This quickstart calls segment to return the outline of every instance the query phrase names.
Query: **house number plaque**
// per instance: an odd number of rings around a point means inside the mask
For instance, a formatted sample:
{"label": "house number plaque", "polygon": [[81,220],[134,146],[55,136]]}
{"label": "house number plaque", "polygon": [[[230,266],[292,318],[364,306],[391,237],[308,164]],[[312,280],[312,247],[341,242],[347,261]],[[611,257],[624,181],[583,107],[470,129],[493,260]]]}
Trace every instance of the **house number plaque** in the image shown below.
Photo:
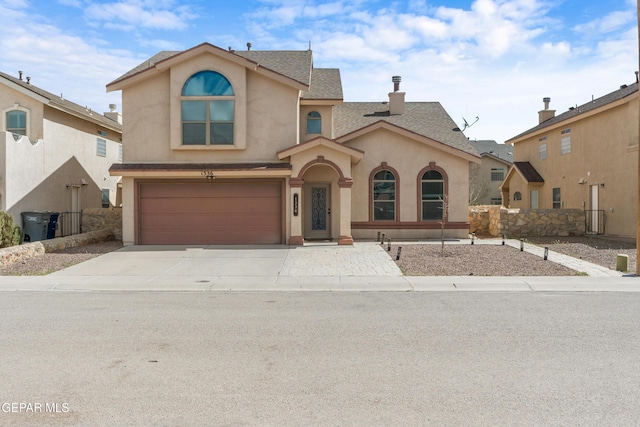
{"label": "house number plaque", "polygon": [[215,177],[213,173],[213,171],[209,170],[203,170],[201,173],[201,175],[205,177],[206,179],[211,180],[215,179]]}
{"label": "house number plaque", "polygon": [[293,212],[294,216],[298,216],[299,208],[298,209],[299,203],[299,197],[298,193],[294,193],[293,198]]}

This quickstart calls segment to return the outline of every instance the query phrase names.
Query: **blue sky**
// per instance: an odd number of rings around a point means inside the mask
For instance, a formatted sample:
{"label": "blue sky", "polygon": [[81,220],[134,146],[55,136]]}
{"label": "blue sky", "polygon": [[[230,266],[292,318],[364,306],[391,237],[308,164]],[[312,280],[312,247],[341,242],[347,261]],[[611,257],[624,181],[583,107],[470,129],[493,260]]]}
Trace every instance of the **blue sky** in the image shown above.
{"label": "blue sky", "polygon": [[472,139],[495,139],[500,143],[536,125],[543,97],[551,97],[551,108],[561,112],[634,82],[638,63],[638,48],[636,0],[405,0],[260,0],[219,2],[195,0],[0,0],[0,71],[17,76],[19,69],[32,78],[32,84],[98,111],[106,111],[110,102],[121,108],[120,92],[106,94],[105,85],[161,50],[184,50],[206,41],[223,48],[245,49],[249,41],[255,50],[304,50],[311,44],[316,67],[341,68],[345,101],[384,101],[392,89],[391,76],[400,74],[407,101],[439,101],[461,127],[465,118],[469,123],[480,120],[464,133]]}

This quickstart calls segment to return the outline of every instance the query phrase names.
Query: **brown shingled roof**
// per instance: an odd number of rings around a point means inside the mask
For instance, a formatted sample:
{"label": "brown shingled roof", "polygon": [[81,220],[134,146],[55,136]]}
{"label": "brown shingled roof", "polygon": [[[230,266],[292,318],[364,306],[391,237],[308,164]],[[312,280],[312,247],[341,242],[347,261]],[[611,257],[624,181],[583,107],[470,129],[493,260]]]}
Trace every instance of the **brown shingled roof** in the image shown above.
{"label": "brown shingled roof", "polygon": [[49,105],[62,111],[78,116],[102,126],[118,132],[122,132],[122,126],[118,122],[107,117],[102,114],[65,99],[59,96],[42,89],[34,85],[2,72],[0,72],[0,78],[7,80],[31,92],[49,100]]}
{"label": "brown shingled roof", "polygon": [[617,101],[627,97],[638,91],[638,82],[630,85],[624,85],[619,89],[606,95],[574,108],[572,108],[565,112],[559,115],[549,119],[530,129],[506,141],[509,142],[518,139],[529,134],[533,134],[538,131],[564,121],[578,116],[587,112]]}
{"label": "brown shingled roof", "polygon": [[382,120],[386,122],[475,156],[479,155],[462,132],[452,130],[458,126],[445,110],[439,102],[405,102],[405,113],[397,115],[390,115],[388,104],[369,102],[348,102],[334,107],[334,135],[336,139],[366,127]]}
{"label": "brown shingled roof", "polygon": [[544,179],[542,177],[537,171],[531,164],[531,163],[527,161],[525,162],[514,162],[513,164],[516,169],[520,172],[527,182],[532,183],[544,183]]}

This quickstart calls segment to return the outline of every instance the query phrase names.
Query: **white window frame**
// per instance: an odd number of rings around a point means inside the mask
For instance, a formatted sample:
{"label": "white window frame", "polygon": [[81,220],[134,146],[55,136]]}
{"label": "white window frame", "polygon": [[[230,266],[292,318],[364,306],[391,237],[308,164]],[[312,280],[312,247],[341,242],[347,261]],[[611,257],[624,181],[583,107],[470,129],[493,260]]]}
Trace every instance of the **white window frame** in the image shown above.
{"label": "white window frame", "polygon": [[547,144],[545,143],[539,145],[539,160],[545,160],[547,157]]}
{"label": "white window frame", "polygon": [[491,176],[490,174],[491,181],[496,182],[496,181],[500,182],[504,180],[504,168],[491,168]]}
{"label": "white window frame", "polygon": [[107,157],[107,143],[106,139],[102,138],[97,138],[96,145],[96,155],[100,157]]}
{"label": "white window frame", "polygon": [[13,104],[13,106],[6,108],[2,112],[2,116],[0,119],[2,122],[2,130],[8,132],[7,128],[6,115],[8,112],[16,110],[21,111],[26,113],[26,125],[25,136],[29,138],[30,136],[30,110],[17,104]]}
{"label": "white window frame", "polygon": [[567,136],[561,139],[561,141],[560,152],[561,150],[561,155],[563,155],[571,153],[571,136]]}

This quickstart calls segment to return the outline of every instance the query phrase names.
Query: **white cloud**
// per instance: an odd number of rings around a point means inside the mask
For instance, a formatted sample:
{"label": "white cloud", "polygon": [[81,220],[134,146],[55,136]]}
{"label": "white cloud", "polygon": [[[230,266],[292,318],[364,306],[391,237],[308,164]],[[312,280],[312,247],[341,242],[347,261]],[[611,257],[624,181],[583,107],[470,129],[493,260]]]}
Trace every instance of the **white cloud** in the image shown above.
{"label": "white cloud", "polygon": [[637,19],[634,8],[634,10],[619,11],[615,11],[605,16],[587,23],[574,26],[574,30],[579,33],[589,34],[596,33],[601,34],[613,32],[624,28]]}
{"label": "white cloud", "polygon": [[121,50],[111,50],[99,47],[95,44],[72,35],[67,34],[62,30],[50,24],[44,24],[45,18],[36,16],[31,12],[23,11],[18,13],[14,11],[13,19],[25,22],[31,22],[35,19],[39,21],[39,25],[10,26],[0,26],[0,49],[3,53],[0,62],[2,71],[17,76],[17,70],[23,70],[25,77],[30,75],[32,84],[57,95],[64,94],[65,98],[82,105],[87,105],[100,112],[106,111],[109,103],[120,104],[120,94],[106,94],[105,85],[142,61],[129,53]]}
{"label": "white cloud", "polygon": [[139,0],[135,1],[104,3],[91,3],[85,10],[85,17],[91,21],[103,22],[110,25],[112,28],[133,29],[140,27],[150,29],[173,30],[179,30],[184,29],[188,26],[188,22],[195,17],[190,8],[185,6],[175,7],[172,1],[148,2],[150,1]]}

